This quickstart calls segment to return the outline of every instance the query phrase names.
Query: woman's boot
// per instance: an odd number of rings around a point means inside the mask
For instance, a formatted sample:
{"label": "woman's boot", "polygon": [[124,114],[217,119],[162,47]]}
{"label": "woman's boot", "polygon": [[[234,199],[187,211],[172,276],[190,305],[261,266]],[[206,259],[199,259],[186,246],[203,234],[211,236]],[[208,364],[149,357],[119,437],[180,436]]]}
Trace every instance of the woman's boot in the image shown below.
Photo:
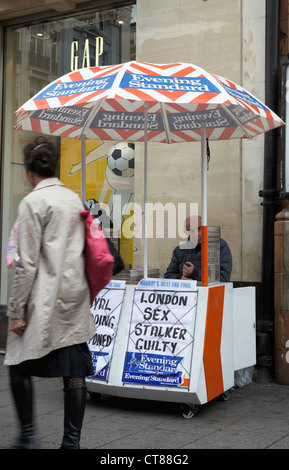
{"label": "woman's boot", "polygon": [[10,447],[13,449],[36,449],[37,447],[35,436],[35,431],[33,421],[33,386],[31,376],[15,382],[11,382],[11,389],[17,413],[20,423],[20,434],[18,438],[15,443]]}
{"label": "woman's boot", "polygon": [[62,444],[61,449],[80,449],[80,438],[86,403],[86,387],[83,386],[75,388],[73,387],[64,388],[64,432]]}

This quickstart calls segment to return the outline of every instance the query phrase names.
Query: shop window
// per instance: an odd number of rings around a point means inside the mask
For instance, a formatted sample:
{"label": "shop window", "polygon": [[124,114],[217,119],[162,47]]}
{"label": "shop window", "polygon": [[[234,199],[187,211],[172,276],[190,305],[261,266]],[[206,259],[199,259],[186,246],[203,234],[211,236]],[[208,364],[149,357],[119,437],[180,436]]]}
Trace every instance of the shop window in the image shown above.
{"label": "shop window", "polygon": [[[15,120],[14,113],[24,103],[42,88],[60,76],[77,68],[99,65],[109,65],[135,59],[135,5],[129,5],[116,9],[91,12],[81,12],[77,16],[44,23],[7,28],[4,98],[4,141],[2,158],[4,179],[3,179],[1,257],[1,304],[6,304],[11,280],[11,271],[6,271],[5,256],[7,242],[10,230],[17,216],[17,209],[21,200],[31,189],[26,180],[23,164],[23,147],[34,139],[35,134],[28,132],[14,130]],[[115,142],[105,143],[98,141],[89,141],[88,152],[94,152],[95,157],[87,167],[87,198],[109,204],[113,192],[105,179],[106,156],[109,147],[113,146]],[[80,157],[80,143],[72,139],[50,138],[59,146],[61,153],[60,171],[59,175],[65,184],[80,194],[80,171],[76,170]],[[126,261],[131,262],[131,247],[123,254]],[[129,196],[125,198],[133,201],[133,178]]]}

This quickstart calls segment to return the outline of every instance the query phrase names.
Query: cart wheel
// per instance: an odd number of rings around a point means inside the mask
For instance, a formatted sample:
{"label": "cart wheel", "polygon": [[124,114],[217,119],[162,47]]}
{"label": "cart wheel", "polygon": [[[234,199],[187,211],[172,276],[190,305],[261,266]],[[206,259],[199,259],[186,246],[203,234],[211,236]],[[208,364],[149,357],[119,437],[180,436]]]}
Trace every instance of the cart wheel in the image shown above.
{"label": "cart wheel", "polygon": [[224,401],[228,401],[230,397],[230,391],[228,390],[229,391],[225,391],[222,395],[221,393],[220,398]]}
{"label": "cart wheel", "polygon": [[198,409],[198,405],[193,405],[181,404],[180,407],[182,415],[184,418],[189,419],[191,418],[197,413]]}
{"label": "cart wheel", "polygon": [[99,401],[101,397],[101,393],[93,392],[89,392],[90,398],[92,401],[97,402]]}

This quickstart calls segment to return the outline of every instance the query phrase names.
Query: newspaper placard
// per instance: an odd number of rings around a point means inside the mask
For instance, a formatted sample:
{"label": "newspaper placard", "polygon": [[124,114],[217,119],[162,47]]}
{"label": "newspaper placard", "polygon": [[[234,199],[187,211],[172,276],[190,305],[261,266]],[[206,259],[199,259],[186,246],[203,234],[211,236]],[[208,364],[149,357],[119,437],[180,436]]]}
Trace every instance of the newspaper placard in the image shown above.
{"label": "newspaper placard", "polygon": [[220,281],[220,227],[216,226],[208,226],[208,282],[211,283]]}
{"label": "newspaper placard", "polygon": [[[130,383],[172,387],[189,386],[190,369],[197,301],[197,291],[191,288],[197,286],[194,281],[184,283],[179,280],[148,279],[140,282],[134,293],[129,337],[123,372],[123,383]],[[187,287],[182,287],[185,283]]]}
{"label": "newspaper placard", "polygon": [[91,377],[100,380],[107,380],[110,362],[112,356],[119,320],[123,299],[125,287],[125,281],[120,280],[116,281],[112,280],[98,295],[91,306],[90,310],[93,315],[96,327],[96,331],[94,336],[88,343],[88,345],[92,358],[94,373]]}

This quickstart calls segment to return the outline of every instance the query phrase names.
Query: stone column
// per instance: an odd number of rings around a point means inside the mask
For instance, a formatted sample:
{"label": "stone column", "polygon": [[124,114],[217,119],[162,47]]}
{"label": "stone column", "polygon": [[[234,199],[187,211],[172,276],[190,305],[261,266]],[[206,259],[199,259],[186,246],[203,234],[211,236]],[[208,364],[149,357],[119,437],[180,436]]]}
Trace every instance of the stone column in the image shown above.
{"label": "stone column", "polygon": [[275,287],[275,381],[280,384],[289,385],[289,209],[288,207],[277,214],[274,226],[275,265],[274,269]]}

